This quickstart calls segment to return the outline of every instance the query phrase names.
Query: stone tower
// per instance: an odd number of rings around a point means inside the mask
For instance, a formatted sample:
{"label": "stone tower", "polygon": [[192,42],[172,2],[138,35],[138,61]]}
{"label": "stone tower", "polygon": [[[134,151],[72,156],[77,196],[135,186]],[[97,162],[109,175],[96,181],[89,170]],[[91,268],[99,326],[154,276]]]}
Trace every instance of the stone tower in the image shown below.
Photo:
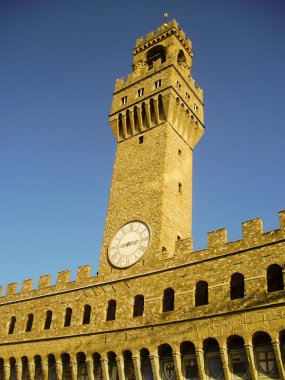
{"label": "stone tower", "polygon": [[179,27],[176,21],[172,21],[159,27],[156,33],[150,32],[146,38],[138,38],[133,54],[133,71],[126,80],[119,78],[116,82],[109,122],[118,143],[115,161],[99,270],[99,275],[121,277],[166,267],[177,262],[175,247],[177,240],[191,238],[192,216],[192,161],[193,149],[204,133],[203,110],[203,94],[201,89],[196,86],[191,74],[193,52],[191,42]]}

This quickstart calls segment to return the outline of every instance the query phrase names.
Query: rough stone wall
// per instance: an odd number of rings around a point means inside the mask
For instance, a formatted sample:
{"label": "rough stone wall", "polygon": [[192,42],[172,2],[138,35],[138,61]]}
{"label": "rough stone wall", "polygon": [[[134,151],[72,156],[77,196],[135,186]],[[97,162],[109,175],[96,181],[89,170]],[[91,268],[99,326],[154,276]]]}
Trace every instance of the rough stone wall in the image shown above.
{"label": "rough stone wall", "polygon": [[[156,347],[163,343],[175,344],[189,339],[197,344],[208,337],[213,336],[219,340],[235,334],[245,337],[252,336],[255,331],[267,331],[275,338],[284,327],[285,311],[285,290],[267,293],[266,272],[269,265],[278,263],[284,270],[285,254],[285,233],[284,224],[285,212],[280,212],[281,228],[277,230],[263,233],[260,220],[249,221],[243,224],[244,237],[241,241],[225,242],[225,230],[220,230],[209,233],[209,248],[194,253],[189,248],[188,241],[179,241],[177,245],[177,255],[183,263],[173,266],[174,258],[168,260],[169,266],[160,270],[107,282],[100,276],[89,278],[90,267],[80,267],[76,281],[68,282],[69,271],[61,272],[58,277],[57,285],[49,286],[49,277],[45,276],[41,278],[39,284],[40,288],[32,290],[30,280],[24,282],[20,293],[16,292],[17,284],[9,285],[5,296],[0,297],[0,358],[25,355],[30,356],[42,354],[85,351],[107,352],[111,350],[138,349],[143,346]],[[243,273],[245,280],[245,298],[230,300],[230,276],[236,272]],[[195,306],[194,300],[196,283],[201,280],[207,281],[209,286],[209,304],[202,306]],[[164,289],[172,287],[175,292],[175,302],[174,311],[162,312],[162,301]],[[145,296],[145,307],[143,317],[133,317],[133,299],[138,293]],[[117,302],[116,320],[106,321],[107,301],[114,298]],[[90,304],[92,309],[90,324],[82,325],[84,305]],[[53,318],[50,330],[44,330],[46,310],[53,310]],[[66,306],[72,308],[71,326],[63,327]],[[30,332],[25,332],[28,314],[34,313],[34,323]],[[8,326],[12,316],[16,317],[14,334],[8,334]]]}

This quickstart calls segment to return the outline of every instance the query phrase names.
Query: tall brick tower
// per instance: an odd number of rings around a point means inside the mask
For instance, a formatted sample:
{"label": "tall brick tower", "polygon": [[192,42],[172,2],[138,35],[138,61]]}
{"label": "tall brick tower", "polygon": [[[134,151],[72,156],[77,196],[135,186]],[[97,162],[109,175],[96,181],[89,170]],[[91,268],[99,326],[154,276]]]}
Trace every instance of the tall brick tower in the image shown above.
{"label": "tall brick tower", "polygon": [[193,149],[204,133],[203,116],[203,94],[201,89],[196,86],[191,74],[193,52],[191,42],[179,27],[176,21],[172,21],[159,27],[156,33],[150,32],[146,38],[139,38],[134,49],[133,70],[126,80],[122,79],[117,80],[109,119],[110,125],[118,142],[101,256],[99,275],[121,277],[161,268],[175,264],[175,245],[177,240],[191,238],[192,216],[192,161]]}

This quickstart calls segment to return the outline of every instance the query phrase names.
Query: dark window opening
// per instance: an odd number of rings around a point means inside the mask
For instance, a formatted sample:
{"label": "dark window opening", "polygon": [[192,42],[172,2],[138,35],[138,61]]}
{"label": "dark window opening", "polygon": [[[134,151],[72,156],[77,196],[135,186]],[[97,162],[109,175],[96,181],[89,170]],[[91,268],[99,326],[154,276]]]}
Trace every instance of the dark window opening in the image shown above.
{"label": "dark window opening", "polygon": [[50,329],[52,320],[52,311],[48,310],[46,314],[45,326],[44,327],[45,330]]}
{"label": "dark window opening", "polygon": [[33,314],[29,314],[28,317],[26,329],[26,332],[30,332],[32,329],[33,321],[34,317]]}
{"label": "dark window opening", "polygon": [[178,54],[177,60],[178,64],[180,64],[184,62],[186,62],[186,58],[184,53],[181,49]]}
{"label": "dark window opening", "polygon": [[178,188],[180,194],[182,191],[182,185],[180,182]]}
{"label": "dark window opening", "polygon": [[106,317],[106,321],[108,321],[115,320],[116,310],[116,301],[114,300],[109,300],[108,303],[107,313]]}
{"label": "dark window opening", "polygon": [[9,326],[8,334],[13,334],[14,332],[16,321],[16,317],[15,316],[11,317],[11,318]]}
{"label": "dark window opening", "polygon": [[245,291],[244,282],[244,277],[242,274],[238,273],[234,273],[231,277],[230,288],[230,294],[231,300],[237,299],[244,298]]}
{"label": "dark window opening", "polygon": [[144,140],[144,136],[139,136],[139,144],[142,144]]}
{"label": "dark window opening", "polygon": [[173,289],[172,288],[168,288],[164,290],[163,303],[163,312],[173,311],[174,309],[174,300],[175,294]]}
{"label": "dark window opening", "polygon": [[159,113],[159,117],[161,121],[165,121],[166,119],[165,111],[164,110],[163,99],[161,93],[158,97],[158,103]]}
{"label": "dark window opening", "polygon": [[136,295],[134,299],[134,306],[133,313],[133,317],[142,316],[144,311],[144,296],[142,295]]}
{"label": "dark window opening", "polygon": [[69,327],[71,324],[72,310],[69,306],[67,309],[66,307],[66,312],[65,316],[64,327]]}
{"label": "dark window opening", "polygon": [[123,96],[125,97],[122,97],[122,105],[126,104],[127,102],[127,96]]}
{"label": "dark window opening", "polygon": [[91,311],[91,306],[89,305],[85,305],[84,308],[83,320],[82,324],[88,324],[90,323]]}
{"label": "dark window opening", "polygon": [[122,116],[123,115],[119,114],[118,121],[118,128],[119,136],[120,138],[124,138],[124,133],[123,129]]}
{"label": "dark window opening", "polygon": [[142,88],[138,90],[138,97],[139,97],[143,96],[144,92],[144,88]]}
{"label": "dark window opening", "polygon": [[196,284],[195,299],[195,306],[200,306],[209,304],[208,303],[208,283],[204,281],[200,281]]}
{"label": "dark window opening", "polygon": [[284,290],[284,286],[282,269],[280,265],[275,264],[271,264],[267,269],[267,291],[270,292],[274,292],[280,290]]}
{"label": "dark window opening", "polygon": [[155,89],[157,89],[157,88],[161,87],[162,82],[160,78],[159,80],[155,81]]}

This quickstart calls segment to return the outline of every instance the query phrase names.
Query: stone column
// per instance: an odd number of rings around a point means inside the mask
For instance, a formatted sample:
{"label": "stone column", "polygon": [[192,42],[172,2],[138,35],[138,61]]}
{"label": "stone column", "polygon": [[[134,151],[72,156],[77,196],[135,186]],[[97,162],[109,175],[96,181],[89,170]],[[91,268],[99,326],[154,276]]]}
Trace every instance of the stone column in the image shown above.
{"label": "stone column", "polygon": [[157,120],[157,124],[161,123],[160,122],[159,110],[158,103],[158,98],[154,98],[154,108],[156,120]]}
{"label": "stone column", "polygon": [[4,376],[4,380],[9,380],[10,374],[10,366],[9,361],[6,365],[5,363],[5,361],[3,366]]}
{"label": "stone column", "polygon": [[58,360],[57,362],[56,360],[56,368],[57,376],[58,380],[62,380],[63,374],[63,367],[62,362]]}
{"label": "stone column", "polygon": [[135,375],[136,380],[142,380],[141,366],[141,362],[140,355],[138,352],[132,354],[132,358],[134,367]]}
{"label": "stone column", "polygon": [[136,133],[134,122],[134,111],[132,110],[130,110],[129,113],[131,128],[132,133],[133,137]]}
{"label": "stone column", "polygon": [[176,379],[178,380],[182,380],[183,379],[182,372],[181,360],[181,356],[180,352],[173,352],[173,358],[176,375]]}
{"label": "stone column", "polygon": [[127,128],[126,119],[126,114],[124,114],[126,113],[122,114],[122,124],[123,128],[124,138],[127,138],[128,136]]}
{"label": "stone column", "polygon": [[146,114],[147,118],[148,128],[151,128],[152,124],[151,117],[150,107],[150,103],[148,102],[146,102],[145,105]]}
{"label": "stone column", "polygon": [[34,377],[34,370],[33,372],[34,366],[33,362],[32,364],[31,362],[29,358],[28,357],[27,367],[27,371],[29,375],[30,380],[31,379],[34,379],[35,375]]}
{"label": "stone column", "polygon": [[280,348],[280,342],[276,340],[277,341],[272,341],[272,343],[274,351],[276,362],[279,374],[280,379],[285,379],[285,372],[284,367],[282,361],[281,353]]}
{"label": "stone column", "polygon": [[[49,369],[48,362],[41,362],[41,363],[42,379],[44,380],[48,380],[48,375]],[[62,379],[58,377],[59,380],[60,380]]]}
{"label": "stone column", "polygon": [[148,356],[150,357],[151,365],[153,376],[153,380],[160,380],[159,362],[159,357],[156,353],[152,353]]}
{"label": "stone column", "polygon": [[257,380],[257,374],[255,366],[254,356],[253,349],[252,345],[248,344],[245,344],[245,349],[249,366],[250,373],[251,379],[252,380]]}
{"label": "stone column", "polygon": [[225,380],[230,380],[229,362],[228,357],[228,351],[226,347],[225,346],[221,346],[220,348],[221,362],[222,360],[223,369]]}
{"label": "stone column", "polygon": [[35,379],[35,364],[33,362],[29,360],[28,363],[28,369],[30,377],[32,380]]}
{"label": "stone column", "polygon": [[122,357],[116,357],[117,367],[118,365],[118,370],[119,380],[125,380],[124,365],[124,358]]}
{"label": "stone column", "polygon": [[101,365],[102,369],[103,377],[104,380],[110,380],[108,364],[108,359],[105,357],[101,357]]}
{"label": "stone column", "polygon": [[94,380],[95,379],[94,376],[94,362],[92,356],[90,355],[91,356],[86,356],[86,363],[88,375],[88,379],[90,380]]}
{"label": "stone column", "polygon": [[142,117],[142,111],[141,107],[138,106],[137,109],[138,118],[139,122],[139,128],[142,133],[144,130],[143,122]]}
{"label": "stone column", "polygon": [[72,357],[70,360],[70,364],[72,373],[72,380],[77,380],[78,378],[78,365],[76,359],[76,357]]}
{"label": "stone column", "polygon": [[23,375],[23,367],[21,362],[19,358],[19,363],[16,362],[16,366],[15,364],[16,370],[16,378],[17,380],[21,380]]}
{"label": "stone column", "polygon": [[204,353],[202,349],[200,348],[196,348],[198,349],[195,349],[196,356],[198,369],[199,377],[200,380],[204,380],[206,379],[205,370],[204,357]]}

